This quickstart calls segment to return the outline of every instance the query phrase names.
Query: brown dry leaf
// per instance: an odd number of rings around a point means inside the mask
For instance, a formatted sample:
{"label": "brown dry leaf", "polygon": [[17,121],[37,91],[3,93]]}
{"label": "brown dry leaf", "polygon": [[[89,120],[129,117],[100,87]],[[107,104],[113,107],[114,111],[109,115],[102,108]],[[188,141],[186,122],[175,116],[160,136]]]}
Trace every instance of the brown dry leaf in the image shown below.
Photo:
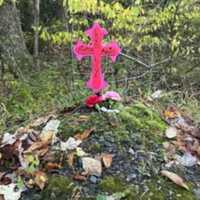
{"label": "brown dry leaf", "polygon": [[47,176],[44,172],[40,171],[36,171],[38,172],[35,172],[34,177],[34,181],[37,186],[42,190],[45,186],[45,185],[47,182]]}
{"label": "brown dry leaf", "polygon": [[41,157],[45,156],[48,152],[49,151],[49,147],[47,146],[43,146],[45,147],[34,152],[37,156]]}
{"label": "brown dry leaf", "polygon": [[50,115],[42,117],[39,118],[35,120],[30,124],[29,123],[28,127],[37,127],[43,125],[41,124],[46,124],[49,119],[51,118],[55,118],[57,117],[53,114],[50,114]]}
{"label": "brown dry leaf", "polygon": [[176,138],[176,141],[173,141],[173,144],[175,144],[177,148],[181,151],[185,151],[183,152],[187,151],[187,147],[185,141],[184,142],[184,137],[185,136],[181,135],[178,134]]}
{"label": "brown dry leaf", "polygon": [[6,174],[6,172],[0,172],[0,181]]}
{"label": "brown dry leaf", "polygon": [[48,162],[46,165],[47,170],[60,169],[61,167],[61,165],[57,163]]}
{"label": "brown dry leaf", "polygon": [[[44,155],[48,150],[47,151],[48,146],[51,142],[53,136],[53,132],[50,131],[46,133],[41,136],[39,141],[33,143],[24,153],[27,153],[32,152],[37,150],[41,150],[42,152],[39,154],[43,154]],[[45,153],[43,153],[44,150]]]}
{"label": "brown dry leaf", "polygon": [[70,152],[67,156],[67,162],[70,167],[73,167],[75,155],[75,152]]}
{"label": "brown dry leaf", "polygon": [[34,186],[34,180],[33,179],[29,179],[29,180],[25,182],[26,187],[31,188],[35,187]]}
{"label": "brown dry leaf", "polygon": [[74,180],[81,181],[86,181],[87,179],[85,176],[77,174],[78,175],[74,175],[73,178]]}
{"label": "brown dry leaf", "polygon": [[34,151],[37,150],[44,148],[48,145],[47,144],[41,141],[39,141],[34,143],[23,153],[29,153]]}
{"label": "brown dry leaf", "polygon": [[113,155],[111,154],[105,154],[105,153],[101,155],[102,160],[105,167],[108,168],[110,167],[112,163],[112,159]]}
{"label": "brown dry leaf", "polygon": [[191,136],[192,135],[197,138],[200,139],[200,127],[194,127],[191,132]]}
{"label": "brown dry leaf", "polygon": [[50,131],[46,132],[46,133],[41,135],[40,138],[41,141],[45,143],[50,144],[52,140],[54,133],[51,131]]}
{"label": "brown dry leaf", "polygon": [[95,129],[94,126],[93,128],[87,129],[81,134],[81,133],[76,134],[74,137],[75,139],[83,141],[83,140],[87,139],[90,135]]}
{"label": "brown dry leaf", "polygon": [[181,177],[174,173],[166,170],[162,170],[161,173],[161,175],[165,176],[171,180],[171,181],[180,186],[188,190],[189,190],[189,188]]}

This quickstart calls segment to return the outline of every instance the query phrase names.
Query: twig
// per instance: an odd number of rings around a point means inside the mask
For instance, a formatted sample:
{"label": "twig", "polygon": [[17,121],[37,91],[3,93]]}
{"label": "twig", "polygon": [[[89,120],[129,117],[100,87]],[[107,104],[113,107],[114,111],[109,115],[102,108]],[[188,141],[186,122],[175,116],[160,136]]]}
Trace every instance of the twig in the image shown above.
{"label": "twig", "polygon": [[149,69],[150,68],[152,67],[147,64],[134,57],[127,55],[123,53],[121,53],[119,54],[127,58],[140,64]]}
{"label": "twig", "polygon": [[169,57],[159,62],[152,64],[151,63],[151,67],[155,67],[156,66],[167,62],[171,60],[171,57]]}
{"label": "twig", "polygon": [[121,79],[113,81],[111,82],[117,82],[117,83],[131,80],[135,80],[139,79],[143,77],[148,73],[149,73],[149,70],[139,75],[132,77]]}
{"label": "twig", "polygon": [[171,57],[169,57],[163,60],[156,63],[152,64],[149,65],[136,58],[123,53],[120,53],[120,55],[124,56],[124,57],[136,62],[140,64],[149,69],[156,66],[167,62],[171,60]]}

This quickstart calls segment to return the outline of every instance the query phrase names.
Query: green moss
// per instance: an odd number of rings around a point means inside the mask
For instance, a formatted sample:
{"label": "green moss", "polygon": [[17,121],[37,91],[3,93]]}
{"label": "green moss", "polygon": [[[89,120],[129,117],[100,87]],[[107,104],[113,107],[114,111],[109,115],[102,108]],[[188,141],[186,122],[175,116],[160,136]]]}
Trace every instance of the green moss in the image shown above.
{"label": "green moss", "polygon": [[133,126],[135,129],[142,130],[146,130],[162,133],[162,131],[164,131],[166,127],[166,125],[162,120],[157,112],[156,112],[150,108],[139,102],[127,107],[124,107],[120,113],[120,115],[122,119],[123,122]]}
{"label": "green moss", "polygon": [[70,199],[71,195],[73,191],[74,186],[73,182],[69,179],[63,176],[59,176],[53,175],[53,176],[49,178],[49,181],[47,186],[41,193],[41,200],[58,200],[56,199],[63,200]]}
{"label": "green moss", "polygon": [[139,187],[136,185],[130,185],[124,182],[118,178],[117,177],[107,176],[100,182],[99,187],[103,193],[104,193],[115,196],[115,195],[119,194],[123,194],[124,198],[122,199],[131,200],[138,200],[139,191]]}
{"label": "green moss", "polygon": [[188,191],[181,187],[176,185],[170,181],[165,179],[166,178],[155,178],[157,179],[152,179],[146,183],[147,189],[148,187],[147,193],[146,191],[141,199],[144,200],[164,200],[168,199],[179,200],[185,199],[190,200],[196,200],[196,198],[192,191]]}
{"label": "green moss", "polygon": [[119,178],[110,176],[105,177],[101,182],[100,181],[99,187],[103,192],[107,192],[111,194],[114,193],[119,192],[123,192],[125,189],[125,185]]}

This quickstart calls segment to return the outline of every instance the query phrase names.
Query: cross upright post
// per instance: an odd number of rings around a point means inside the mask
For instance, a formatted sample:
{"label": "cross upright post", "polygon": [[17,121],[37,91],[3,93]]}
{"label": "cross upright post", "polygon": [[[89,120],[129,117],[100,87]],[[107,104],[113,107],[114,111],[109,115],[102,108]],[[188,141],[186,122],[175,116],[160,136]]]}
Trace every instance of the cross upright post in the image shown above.
{"label": "cross upright post", "polygon": [[96,94],[100,92],[108,85],[104,78],[104,73],[103,75],[101,63],[102,63],[102,58],[106,56],[111,58],[112,61],[115,62],[117,56],[120,54],[121,50],[117,43],[113,41],[113,42],[107,44],[103,44],[103,37],[109,33],[97,23],[94,23],[92,27],[84,32],[90,37],[91,41],[88,45],[82,42],[83,41],[78,41],[74,47],[73,50],[78,60],[80,60],[84,57],[89,56],[91,57],[92,68],[90,76],[90,78],[87,82],[86,86],[94,92]]}

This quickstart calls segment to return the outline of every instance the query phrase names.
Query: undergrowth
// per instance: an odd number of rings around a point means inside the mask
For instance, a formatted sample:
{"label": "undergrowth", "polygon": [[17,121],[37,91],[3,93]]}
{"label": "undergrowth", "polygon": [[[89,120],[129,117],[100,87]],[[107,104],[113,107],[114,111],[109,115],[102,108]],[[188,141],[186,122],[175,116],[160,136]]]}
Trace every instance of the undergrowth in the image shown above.
{"label": "undergrowth", "polygon": [[67,83],[67,78],[64,76],[62,71],[57,69],[52,66],[47,67],[42,70],[43,71],[31,73],[31,75],[28,79],[24,80],[16,79],[10,74],[6,74],[3,81],[4,83],[4,90],[0,96],[0,132],[8,129],[14,125],[25,121],[38,116],[39,115],[56,110],[60,110],[66,107],[74,106],[72,105],[82,102],[84,98],[88,95],[88,91],[84,86],[84,82],[80,80],[73,84],[73,88],[69,87]]}

